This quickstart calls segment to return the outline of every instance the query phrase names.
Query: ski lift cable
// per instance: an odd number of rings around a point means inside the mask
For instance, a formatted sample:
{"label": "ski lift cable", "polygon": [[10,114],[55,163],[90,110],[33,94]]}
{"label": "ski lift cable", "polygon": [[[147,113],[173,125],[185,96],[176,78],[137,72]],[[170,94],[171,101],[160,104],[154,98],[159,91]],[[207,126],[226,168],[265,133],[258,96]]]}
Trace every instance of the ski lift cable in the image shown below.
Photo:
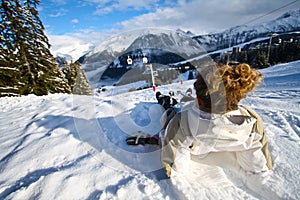
{"label": "ski lift cable", "polygon": [[296,0],[292,2],[291,2],[280,7],[268,12],[268,13],[265,14],[257,17],[242,24],[245,25],[251,23],[258,20],[259,19],[260,19],[277,11],[281,9],[289,6],[297,2],[298,1],[300,0]]}
{"label": "ski lift cable", "polygon": [[266,16],[276,12],[277,11],[281,9],[289,6],[297,2],[298,1],[300,0],[295,0],[291,2],[281,6],[275,9],[270,11],[267,13],[260,16],[254,18],[241,24],[240,24],[236,26],[241,26],[249,24],[262,18]]}
{"label": "ski lift cable", "polygon": [[[297,2],[298,1],[300,0],[295,0],[291,2],[290,2],[275,9],[268,12],[267,13],[262,15],[250,20],[245,22],[245,23],[238,25],[240,26],[249,24],[262,18],[276,12],[277,11],[281,9],[289,6]],[[231,37],[231,33],[232,29],[231,27],[229,34],[229,37]],[[229,49],[230,47],[230,42],[229,44]]]}

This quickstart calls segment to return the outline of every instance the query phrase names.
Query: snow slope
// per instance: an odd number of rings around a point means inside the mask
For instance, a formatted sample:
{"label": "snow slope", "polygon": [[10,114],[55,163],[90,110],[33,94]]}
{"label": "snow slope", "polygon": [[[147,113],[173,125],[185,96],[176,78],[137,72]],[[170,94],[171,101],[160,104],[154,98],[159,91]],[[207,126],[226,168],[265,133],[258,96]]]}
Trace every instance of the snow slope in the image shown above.
{"label": "snow slope", "polygon": [[[125,142],[126,136],[136,130],[143,130],[153,134],[160,129],[158,117],[161,113],[151,89],[131,92],[127,92],[131,86],[111,87],[108,91],[93,97],[58,94],[38,97],[33,95],[20,97],[0,98],[0,199],[180,199],[300,199],[300,168],[299,164],[300,152],[300,82],[300,61],[278,65],[262,70],[265,75],[264,85],[242,102],[256,109],[264,119],[266,132],[269,138],[270,149],[274,162],[274,171],[258,174],[246,173],[235,164],[230,156],[225,153],[212,156],[195,164],[195,169],[190,172],[195,175],[190,178],[176,177],[171,180],[165,178],[160,165],[158,148],[154,146],[127,146]],[[192,86],[193,81],[187,81],[182,85],[175,83],[157,88],[166,94],[169,90],[178,91],[183,91]]]}

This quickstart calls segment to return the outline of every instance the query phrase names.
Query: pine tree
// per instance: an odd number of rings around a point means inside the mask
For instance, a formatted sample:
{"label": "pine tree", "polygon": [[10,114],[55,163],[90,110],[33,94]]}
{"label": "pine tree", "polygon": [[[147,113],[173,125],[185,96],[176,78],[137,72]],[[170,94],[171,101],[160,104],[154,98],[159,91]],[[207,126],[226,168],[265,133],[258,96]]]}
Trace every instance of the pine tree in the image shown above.
{"label": "pine tree", "polygon": [[269,67],[268,66],[268,62],[266,54],[264,51],[258,51],[257,54],[256,60],[257,64],[256,62],[256,67],[261,68]]}
{"label": "pine tree", "polygon": [[1,45],[1,51],[4,55],[3,58],[5,66],[11,68],[11,66],[17,67],[18,73],[21,73],[20,80],[22,86],[18,89],[20,94],[28,94],[32,93],[38,95],[44,95],[50,93],[70,93],[70,87],[65,79],[49,49],[50,45],[48,39],[44,33],[44,27],[38,15],[37,6],[40,0],[25,0],[22,5],[18,0],[1,0],[1,16],[4,23],[2,27],[3,31],[1,29],[1,42],[4,41],[3,45]]}
{"label": "pine tree", "polygon": [[64,67],[63,70],[63,71],[67,79],[72,91],[72,94],[85,95],[92,95],[92,90],[88,81],[88,80],[85,75],[83,70],[80,68],[81,64],[78,62],[72,63],[69,65],[68,66],[67,62],[63,62]]}
{"label": "pine tree", "polygon": [[0,30],[1,35],[0,36],[0,96],[15,96],[19,94],[21,89],[24,85],[20,83],[21,73],[18,67],[19,65],[19,61],[16,56],[17,48],[15,44],[16,38],[16,31],[21,25],[17,18],[18,13],[17,12],[17,3],[13,1],[12,2],[1,0],[1,6],[0,13],[1,17]]}

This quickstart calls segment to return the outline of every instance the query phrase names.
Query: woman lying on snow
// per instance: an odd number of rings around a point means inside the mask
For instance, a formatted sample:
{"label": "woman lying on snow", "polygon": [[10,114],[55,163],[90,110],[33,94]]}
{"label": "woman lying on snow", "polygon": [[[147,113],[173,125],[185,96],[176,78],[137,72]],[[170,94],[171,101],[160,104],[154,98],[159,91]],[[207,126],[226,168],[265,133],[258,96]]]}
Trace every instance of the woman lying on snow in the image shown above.
{"label": "woman lying on snow", "polygon": [[261,117],[254,111],[247,106],[238,105],[241,99],[245,98],[247,94],[261,84],[263,76],[259,71],[253,70],[248,64],[241,64],[237,66],[220,66],[214,72],[211,67],[200,71],[194,84],[197,96],[194,106],[190,109],[177,113],[171,108],[167,109],[164,114],[165,124],[163,130],[157,135],[145,138],[139,137],[131,137],[127,138],[127,144],[162,144],[161,161],[167,176],[170,177],[172,171],[183,173],[188,170],[191,154],[203,158],[211,152],[220,152],[225,151],[234,152],[237,162],[244,170],[258,173],[272,168],[272,162],[268,149],[267,138],[264,132],[263,123]]}

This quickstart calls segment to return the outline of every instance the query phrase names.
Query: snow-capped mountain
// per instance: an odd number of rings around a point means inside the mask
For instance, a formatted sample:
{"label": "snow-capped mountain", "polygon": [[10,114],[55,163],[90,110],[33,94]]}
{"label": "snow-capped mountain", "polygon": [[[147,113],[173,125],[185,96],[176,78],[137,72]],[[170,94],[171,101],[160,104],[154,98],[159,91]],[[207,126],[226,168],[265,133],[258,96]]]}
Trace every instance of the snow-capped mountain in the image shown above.
{"label": "snow-capped mountain", "polygon": [[54,57],[59,58],[57,59],[62,58],[69,63],[77,61],[80,57],[95,48],[93,44],[89,43],[85,43],[82,41],[69,36],[55,36],[49,35],[49,38],[50,44],[56,44],[51,46],[50,50]]}
{"label": "snow-capped mountain", "polygon": [[[175,61],[177,62],[206,53],[205,51],[198,42],[194,40],[189,36],[178,31],[165,30],[159,29],[143,29],[124,33],[111,38],[112,39],[106,41],[97,47],[91,52],[80,59],[83,64],[83,68],[86,72],[88,78],[93,86],[96,86],[103,74],[110,77],[117,76],[117,78],[132,68],[138,67],[142,61],[142,57],[145,56],[148,58],[148,62],[154,63],[167,64]],[[134,64],[130,67],[127,63],[128,56],[134,60]],[[114,70],[118,67],[118,71]]]}
{"label": "snow-capped mountain", "polygon": [[178,32],[184,35],[192,37],[196,35],[190,31],[189,30],[185,31],[181,29],[177,29],[176,32]]}
{"label": "snow-capped mountain", "polygon": [[276,34],[291,32],[300,31],[300,10],[294,10],[284,14],[280,17],[274,20],[267,22],[251,26],[244,25],[240,26],[233,27],[220,33],[216,33],[212,34],[195,36],[193,38],[199,42],[207,51],[214,51],[219,49],[228,48],[228,47],[243,43],[248,42],[257,38],[264,37],[270,37],[271,34],[278,33]]}
{"label": "snow-capped mountain", "polygon": [[158,49],[174,53],[182,57],[187,58],[197,55],[204,52],[204,50],[200,45],[185,34],[180,33],[182,32],[166,31],[162,31],[164,32],[153,32],[155,33],[150,32],[146,35],[142,35],[135,39],[135,41],[128,47],[127,51],[134,51],[137,49]]}

